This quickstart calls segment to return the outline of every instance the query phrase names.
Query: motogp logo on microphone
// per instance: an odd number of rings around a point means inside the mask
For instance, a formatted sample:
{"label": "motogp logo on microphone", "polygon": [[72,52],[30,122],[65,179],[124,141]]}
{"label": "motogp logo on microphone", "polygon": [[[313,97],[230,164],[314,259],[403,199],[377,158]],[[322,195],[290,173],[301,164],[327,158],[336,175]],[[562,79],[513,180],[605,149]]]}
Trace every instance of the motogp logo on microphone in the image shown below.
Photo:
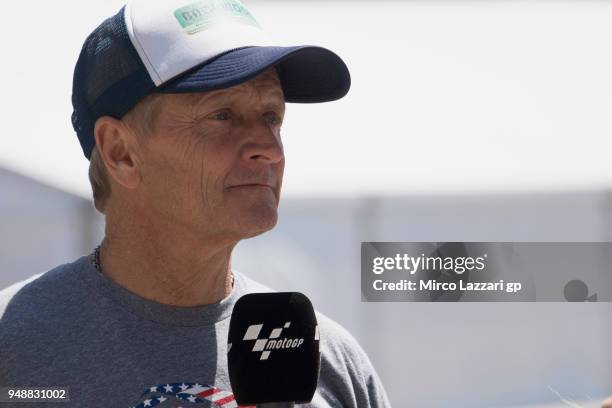
{"label": "motogp logo on microphone", "polygon": [[[282,328],[274,328],[271,332],[268,338],[259,338],[259,335],[263,327],[263,324],[253,324],[248,327],[243,338],[244,341],[256,340],[251,352],[261,352],[260,360],[268,360],[272,350],[279,349],[296,349],[301,347],[304,341],[304,338],[294,338],[294,339],[285,337],[281,339],[280,336],[283,329],[289,328],[292,322],[286,322]],[[318,326],[315,327],[315,340],[319,340]]]}

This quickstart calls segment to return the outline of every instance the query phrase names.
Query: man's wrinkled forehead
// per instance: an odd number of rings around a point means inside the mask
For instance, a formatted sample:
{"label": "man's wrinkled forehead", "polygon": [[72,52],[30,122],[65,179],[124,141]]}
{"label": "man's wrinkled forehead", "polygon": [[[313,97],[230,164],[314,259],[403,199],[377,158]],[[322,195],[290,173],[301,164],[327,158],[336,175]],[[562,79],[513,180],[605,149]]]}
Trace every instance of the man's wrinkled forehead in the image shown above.
{"label": "man's wrinkled forehead", "polygon": [[275,69],[271,68],[246,82],[227,88],[200,93],[185,94],[186,98],[184,99],[190,106],[197,106],[207,101],[227,98],[248,97],[256,97],[268,102],[280,104],[284,105],[284,96],[279,77]]}

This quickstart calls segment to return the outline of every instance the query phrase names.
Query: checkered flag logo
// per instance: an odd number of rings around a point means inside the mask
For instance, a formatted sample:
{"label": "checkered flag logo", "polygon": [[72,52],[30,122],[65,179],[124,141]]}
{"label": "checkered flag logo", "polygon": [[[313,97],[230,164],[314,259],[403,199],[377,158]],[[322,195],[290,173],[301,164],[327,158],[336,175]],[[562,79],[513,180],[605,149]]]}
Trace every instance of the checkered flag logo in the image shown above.
{"label": "checkered flag logo", "polygon": [[268,338],[259,338],[259,335],[263,327],[263,324],[258,324],[252,325],[248,327],[243,338],[244,341],[251,340],[255,340],[252,352],[262,352],[259,360],[267,360],[271,352],[270,350],[265,350],[268,340],[273,339],[279,338],[283,329],[290,327],[291,322],[286,322],[282,328],[274,328],[271,332]]}
{"label": "checkered flag logo", "polygon": [[[304,338],[280,338],[281,334],[283,330],[289,328],[292,322],[288,321],[281,327],[272,329],[268,337],[259,337],[263,327],[263,324],[253,324],[248,327],[243,337],[243,341],[255,341],[251,352],[261,352],[260,360],[267,360],[274,349],[295,349],[300,347],[304,343]],[[318,326],[315,327],[315,340],[319,340],[319,335]],[[228,345],[231,349],[231,344]]]}

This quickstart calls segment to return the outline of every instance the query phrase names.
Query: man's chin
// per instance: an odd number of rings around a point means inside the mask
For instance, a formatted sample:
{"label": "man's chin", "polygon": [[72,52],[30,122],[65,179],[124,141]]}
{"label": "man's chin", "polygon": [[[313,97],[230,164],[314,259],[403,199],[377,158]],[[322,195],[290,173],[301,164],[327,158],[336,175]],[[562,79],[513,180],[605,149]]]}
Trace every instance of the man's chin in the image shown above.
{"label": "man's chin", "polygon": [[272,229],[276,226],[278,219],[278,214],[276,208],[271,208],[268,207],[264,208],[259,208],[255,211],[248,211],[250,214],[242,214],[243,216],[239,217],[239,229],[244,233],[244,237],[247,238],[253,237],[259,235]]}

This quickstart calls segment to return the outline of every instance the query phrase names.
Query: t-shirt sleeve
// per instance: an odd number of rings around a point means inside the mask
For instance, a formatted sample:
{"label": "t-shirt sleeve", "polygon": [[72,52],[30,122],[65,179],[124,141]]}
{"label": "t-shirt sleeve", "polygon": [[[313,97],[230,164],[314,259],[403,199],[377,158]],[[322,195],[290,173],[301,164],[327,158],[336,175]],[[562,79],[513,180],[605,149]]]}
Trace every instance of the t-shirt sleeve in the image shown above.
{"label": "t-shirt sleeve", "polygon": [[332,406],[340,406],[346,408],[361,408],[365,407],[382,408],[391,407],[389,400],[383,385],[376,371],[367,355],[354,337],[345,329],[337,323],[322,315],[317,315],[320,329],[321,365],[318,392],[323,399]]}
{"label": "t-shirt sleeve", "polygon": [[16,283],[4,289],[0,288],[0,320],[3,316],[9,303],[18,291],[22,289],[25,285],[35,280],[44,274],[40,273],[35,275],[34,275],[27,279]]}
{"label": "t-shirt sleeve", "polygon": [[9,384],[8,379],[8,370],[9,362],[15,359],[14,353],[7,351],[8,345],[13,342],[13,339],[9,342],[9,338],[14,338],[16,333],[18,336],[22,330],[20,319],[7,315],[12,301],[23,287],[43,275],[42,272],[27,279],[0,290],[0,379],[0,386],[6,386]]}

